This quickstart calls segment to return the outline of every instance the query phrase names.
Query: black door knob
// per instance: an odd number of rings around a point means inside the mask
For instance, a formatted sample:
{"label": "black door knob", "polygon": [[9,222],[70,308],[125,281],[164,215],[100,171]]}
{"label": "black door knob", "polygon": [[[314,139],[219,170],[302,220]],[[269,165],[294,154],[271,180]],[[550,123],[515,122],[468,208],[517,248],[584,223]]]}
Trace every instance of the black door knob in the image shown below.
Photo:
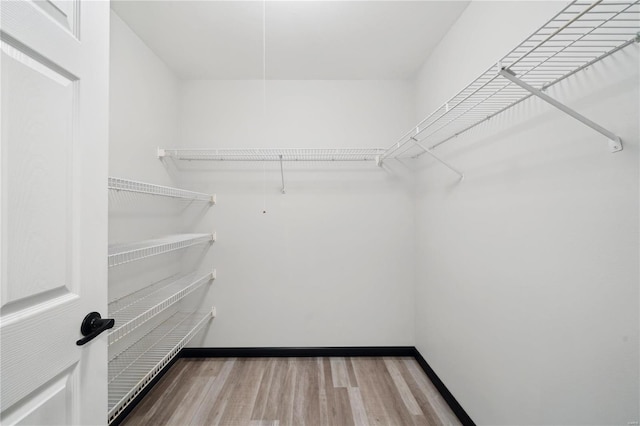
{"label": "black door knob", "polygon": [[104,331],[113,327],[115,323],[115,319],[102,319],[100,314],[97,312],[92,312],[86,315],[81,325],[80,331],[84,337],[75,343],[80,346],[85,344],[97,336]]}

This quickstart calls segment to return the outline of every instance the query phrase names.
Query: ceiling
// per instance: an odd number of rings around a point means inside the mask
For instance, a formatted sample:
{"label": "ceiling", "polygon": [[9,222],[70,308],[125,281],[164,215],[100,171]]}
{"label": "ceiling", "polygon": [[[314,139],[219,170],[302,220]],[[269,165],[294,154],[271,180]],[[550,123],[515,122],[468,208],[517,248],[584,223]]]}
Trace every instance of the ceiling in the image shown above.
{"label": "ceiling", "polygon": [[263,79],[263,11],[265,16],[266,78],[291,80],[372,79],[404,79],[413,77],[426,58],[469,3],[464,1],[193,1],[112,1],[112,8],[179,77],[185,79]]}

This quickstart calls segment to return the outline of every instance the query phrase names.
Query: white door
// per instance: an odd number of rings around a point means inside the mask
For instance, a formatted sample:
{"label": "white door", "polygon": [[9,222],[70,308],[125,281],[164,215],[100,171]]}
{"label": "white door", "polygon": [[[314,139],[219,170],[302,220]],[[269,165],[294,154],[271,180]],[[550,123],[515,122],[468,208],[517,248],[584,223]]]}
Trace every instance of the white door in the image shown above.
{"label": "white door", "polygon": [[105,333],[83,346],[77,346],[82,318],[92,310],[107,316],[107,202],[109,7],[108,1],[52,0],[0,0],[1,60],[0,243],[0,420],[3,425],[16,424],[107,424],[107,337]]}

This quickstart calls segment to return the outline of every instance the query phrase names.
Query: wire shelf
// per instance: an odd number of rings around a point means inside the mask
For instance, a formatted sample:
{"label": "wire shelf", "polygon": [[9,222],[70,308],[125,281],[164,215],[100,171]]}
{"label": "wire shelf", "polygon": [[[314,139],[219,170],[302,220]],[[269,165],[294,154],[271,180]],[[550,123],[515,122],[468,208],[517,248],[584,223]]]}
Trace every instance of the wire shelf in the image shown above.
{"label": "wire shelf", "polygon": [[159,149],[158,153],[159,157],[169,157],[181,160],[228,161],[309,161],[314,162],[337,161],[378,161],[379,157],[386,151],[381,148],[352,148],[348,149],[208,149],[195,150]]}
{"label": "wire shelf", "polygon": [[111,245],[108,251],[108,266],[111,267],[131,262],[166,253],[187,248],[196,245],[215,241],[215,234],[181,234],[162,238],[132,243]]}
{"label": "wire shelf", "polygon": [[383,159],[421,155],[453,138],[532,96],[531,92],[510,82],[499,74],[501,69],[505,69],[516,75],[518,79],[538,90],[544,90],[602,59],[640,39],[640,2],[636,0],[602,0],[591,2],[577,0],[567,6],[541,28],[501,59],[497,66],[489,69],[410,130],[397,142],[387,149],[383,155]]}
{"label": "wire shelf", "polygon": [[176,198],[187,200],[203,201],[215,204],[215,195],[211,195],[203,193],[196,192],[175,188],[119,178],[113,177],[108,177],[108,187],[110,190],[123,191],[138,193]]}
{"label": "wire shelf", "polygon": [[146,322],[205,284],[215,279],[214,272],[198,278],[193,273],[176,280],[172,279],[162,281],[110,303],[108,309],[110,317],[115,319],[116,327],[109,332],[109,344],[116,342],[138,327]]}
{"label": "wire shelf", "polygon": [[116,355],[110,358],[108,368],[108,410],[109,424],[113,421],[153,379],[178,353],[189,341],[212,317],[211,313],[204,314],[200,313],[188,314],[176,313],[128,348]]}

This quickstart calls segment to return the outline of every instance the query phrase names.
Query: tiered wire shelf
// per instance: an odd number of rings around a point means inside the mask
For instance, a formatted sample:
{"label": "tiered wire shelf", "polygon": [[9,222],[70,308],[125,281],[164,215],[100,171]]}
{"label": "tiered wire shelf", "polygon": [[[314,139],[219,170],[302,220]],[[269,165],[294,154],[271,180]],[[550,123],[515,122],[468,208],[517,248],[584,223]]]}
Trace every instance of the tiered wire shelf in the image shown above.
{"label": "tiered wire shelf", "polygon": [[196,245],[208,243],[215,241],[215,233],[210,234],[182,234],[169,236],[162,238],[131,243],[110,245],[108,251],[108,266],[111,267],[174,251],[184,249]]}
{"label": "tiered wire shelf", "polygon": [[190,340],[212,317],[212,313],[203,314],[197,313],[190,314],[176,313],[126,349],[119,353],[109,357],[108,374],[108,415],[110,424],[135,398],[169,363]]}
{"label": "tiered wire shelf", "polygon": [[568,5],[537,31],[500,60],[496,66],[489,69],[411,129],[383,153],[382,159],[420,156],[426,153],[433,155],[431,150],[449,141],[530,97],[537,96],[608,137],[611,152],[622,150],[622,142],[618,136],[544,94],[546,89],[635,42],[640,41],[640,3],[635,0],[600,0],[592,2],[577,0]]}
{"label": "tiered wire shelf", "polygon": [[186,296],[204,285],[215,279],[215,271],[197,278],[193,273],[178,279],[169,279],[161,281],[110,303],[108,307],[109,317],[115,319],[116,327],[109,332],[109,345],[124,337],[137,328],[179,301]]}
{"label": "tiered wire shelf", "polygon": [[194,201],[205,201],[215,205],[215,195],[212,195],[175,188],[147,183],[131,180],[113,177],[108,177],[108,188],[111,190],[122,191],[168,197]]}
{"label": "tiered wire shelf", "polygon": [[[174,314],[139,339],[139,333],[150,321],[169,309],[176,306],[180,300],[215,279],[215,271],[202,275],[191,274],[180,276],[175,275],[110,302],[108,308],[109,316],[115,319],[115,327],[109,333],[109,359],[108,410],[109,424],[117,419],[134,399],[168,364],[214,314],[215,308],[208,314]],[[110,245],[108,251],[108,266],[112,267],[195,246],[215,242],[216,233],[190,233],[122,244]],[[200,201],[215,204],[215,195],[207,194],[120,178],[108,177],[108,190],[132,192],[191,201]],[[127,348],[116,354],[111,353],[123,347]]]}
{"label": "tiered wire shelf", "polygon": [[322,149],[165,149],[159,148],[158,153],[159,158],[168,157],[179,160],[200,161],[304,161],[314,162],[337,161],[377,161],[386,150],[379,148]]}

